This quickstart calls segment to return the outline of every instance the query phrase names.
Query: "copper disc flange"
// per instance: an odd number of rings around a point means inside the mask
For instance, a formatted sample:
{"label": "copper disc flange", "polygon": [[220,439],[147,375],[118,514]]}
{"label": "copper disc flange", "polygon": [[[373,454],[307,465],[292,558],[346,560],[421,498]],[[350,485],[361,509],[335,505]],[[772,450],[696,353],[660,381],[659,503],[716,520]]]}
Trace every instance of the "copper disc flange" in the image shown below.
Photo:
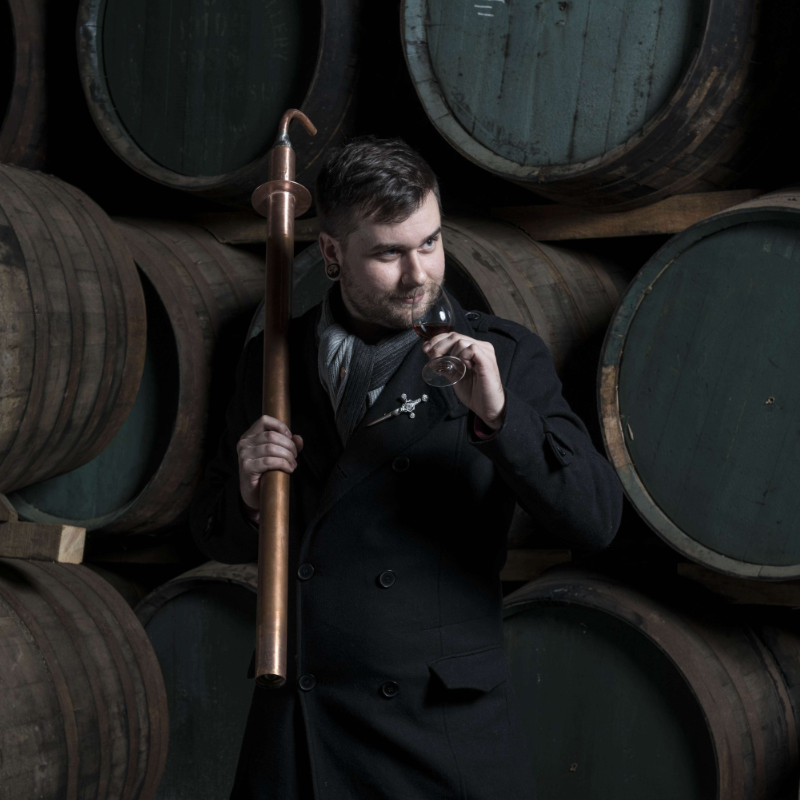
{"label": "copper disc flange", "polygon": [[302,215],[310,208],[312,201],[311,194],[305,186],[294,181],[282,180],[274,180],[263,183],[254,190],[252,197],[253,208],[264,217],[268,216],[269,199],[273,193],[286,192],[292,195],[295,201],[295,217]]}

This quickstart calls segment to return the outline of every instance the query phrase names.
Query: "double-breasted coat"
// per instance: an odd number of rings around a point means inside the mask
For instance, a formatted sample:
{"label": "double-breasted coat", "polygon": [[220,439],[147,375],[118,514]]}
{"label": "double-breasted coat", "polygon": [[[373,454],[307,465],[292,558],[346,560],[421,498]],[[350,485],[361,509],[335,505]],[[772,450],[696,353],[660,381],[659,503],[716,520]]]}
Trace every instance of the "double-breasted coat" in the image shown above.
{"label": "double-breasted coat", "polygon": [[[476,438],[472,416],[450,389],[429,388],[420,377],[427,357],[414,345],[343,449],[336,430],[331,403],[318,377],[315,333],[320,305],[291,323],[291,430],[304,438],[304,446],[291,479],[288,681],[281,689],[255,687],[231,800],[364,800],[529,800],[536,795],[503,647],[501,570],[506,558],[507,533],[516,501],[569,546],[588,550],[604,548],[616,533],[622,510],[622,488],[610,464],[594,447],[584,424],[563,399],[549,350],[539,336],[511,322],[487,314],[463,311],[456,302],[456,331],[493,344],[507,397],[505,424],[492,439]],[[249,341],[238,366],[236,391],[227,413],[227,428],[191,507],[192,528],[197,542],[210,558],[229,563],[257,561],[257,530],[242,514],[235,443],[261,414],[262,334]],[[412,400],[428,395],[412,417],[405,413],[368,428],[365,424],[400,405],[403,392]]]}

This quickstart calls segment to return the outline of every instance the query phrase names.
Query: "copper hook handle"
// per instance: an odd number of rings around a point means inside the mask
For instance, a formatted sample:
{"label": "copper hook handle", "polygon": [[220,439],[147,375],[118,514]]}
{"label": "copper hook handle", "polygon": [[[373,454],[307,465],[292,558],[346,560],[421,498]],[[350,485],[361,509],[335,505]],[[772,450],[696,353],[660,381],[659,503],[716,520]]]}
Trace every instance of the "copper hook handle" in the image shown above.
{"label": "copper hook handle", "polygon": [[278,134],[275,144],[291,147],[291,143],[288,136],[288,129],[289,125],[293,119],[298,119],[306,129],[310,135],[315,135],[317,131],[316,127],[303,112],[297,109],[288,109],[281,118]]}

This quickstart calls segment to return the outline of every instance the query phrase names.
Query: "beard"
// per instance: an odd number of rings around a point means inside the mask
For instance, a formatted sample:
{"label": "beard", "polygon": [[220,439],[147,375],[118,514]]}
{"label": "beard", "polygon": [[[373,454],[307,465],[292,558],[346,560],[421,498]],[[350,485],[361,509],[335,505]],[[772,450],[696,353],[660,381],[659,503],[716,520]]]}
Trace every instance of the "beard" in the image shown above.
{"label": "beard", "polygon": [[428,294],[430,290],[426,287],[416,287],[411,291],[390,293],[381,295],[376,293],[357,281],[350,280],[346,270],[342,270],[340,281],[342,295],[346,298],[348,303],[361,319],[389,330],[404,330],[412,327],[412,309],[410,305],[402,302],[402,298],[414,296],[424,290]]}

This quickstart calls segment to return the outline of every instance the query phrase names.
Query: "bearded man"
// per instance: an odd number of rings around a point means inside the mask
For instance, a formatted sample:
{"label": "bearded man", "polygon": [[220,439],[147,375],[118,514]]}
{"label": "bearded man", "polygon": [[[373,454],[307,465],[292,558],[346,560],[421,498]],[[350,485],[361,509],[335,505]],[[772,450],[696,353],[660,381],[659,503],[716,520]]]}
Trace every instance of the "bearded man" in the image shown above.
{"label": "bearded man", "polygon": [[[535,794],[503,645],[501,570],[506,558],[507,534],[516,501],[546,530],[583,552],[607,547],[617,531],[622,509],[622,488],[612,467],[594,447],[585,426],[563,398],[549,351],[539,336],[510,321],[478,312],[465,313],[454,299],[455,329],[423,344],[411,327],[411,300],[424,292],[428,301],[443,286],[445,268],[438,183],[428,164],[402,141],[365,138],[330,152],[316,184],[316,200],[321,226],[319,243],[332,284],[323,301],[290,325],[292,428],[261,413],[263,333],[249,342],[239,362],[236,391],[227,413],[227,428],[192,505],[192,527],[199,546],[211,558],[230,564],[257,561],[258,482],[264,472],[281,469],[291,475],[289,640],[288,679],[281,689],[255,687],[231,798],[235,800],[524,800]],[[452,387],[431,389],[420,377],[426,361],[449,353],[466,362],[466,376]],[[429,400],[373,426],[372,422],[425,393]]]}

